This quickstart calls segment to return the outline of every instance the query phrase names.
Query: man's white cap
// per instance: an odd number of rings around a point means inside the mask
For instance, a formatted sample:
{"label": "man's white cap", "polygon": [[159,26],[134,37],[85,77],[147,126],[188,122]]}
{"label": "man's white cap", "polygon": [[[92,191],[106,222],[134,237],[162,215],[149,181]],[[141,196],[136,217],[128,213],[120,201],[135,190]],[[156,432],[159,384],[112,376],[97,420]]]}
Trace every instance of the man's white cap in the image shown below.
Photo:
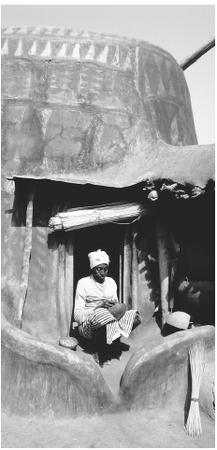
{"label": "man's white cap", "polygon": [[99,249],[99,250],[92,252],[91,251],[88,255],[90,263],[90,268],[92,269],[97,266],[101,264],[109,264],[110,261],[109,258],[108,254],[106,252]]}

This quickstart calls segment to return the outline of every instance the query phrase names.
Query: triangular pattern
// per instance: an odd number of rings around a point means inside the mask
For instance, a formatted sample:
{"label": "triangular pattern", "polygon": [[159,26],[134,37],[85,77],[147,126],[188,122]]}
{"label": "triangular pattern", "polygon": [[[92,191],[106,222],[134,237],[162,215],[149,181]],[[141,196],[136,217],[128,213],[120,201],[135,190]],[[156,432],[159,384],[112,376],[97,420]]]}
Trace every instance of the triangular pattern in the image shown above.
{"label": "triangular pattern", "polygon": [[175,105],[168,103],[166,105],[166,110],[165,112],[168,118],[168,121],[170,128],[173,120],[173,119],[177,112],[177,109]]}
{"label": "triangular pattern", "polygon": [[119,68],[120,62],[120,51],[119,46],[117,46],[115,52],[112,62],[112,65],[118,66]]}
{"label": "triangular pattern", "polygon": [[56,33],[57,36],[64,36],[65,35],[65,31],[64,28],[60,28]]}
{"label": "triangular pattern", "polygon": [[7,27],[4,32],[4,34],[13,34],[14,32],[14,27]]}
{"label": "triangular pattern", "polygon": [[85,57],[85,59],[92,60],[94,59],[95,55],[95,48],[94,44],[91,44],[91,45]]}
{"label": "triangular pattern", "polygon": [[160,80],[160,76],[159,71],[158,64],[153,54],[150,53],[145,66],[145,70],[147,71],[148,76],[150,85],[152,92],[152,94],[156,95],[158,91],[159,82]]}
{"label": "triangular pattern", "polygon": [[35,27],[32,31],[32,34],[40,34],[40,33],[42,29],[42,28],[38,26],[39,27]]}
{"label": "triangular pattern", "polygon": [[131,52],[130,50],[127,54],[126,58],[123,64],[123,69],[126,70],[131,70],[132,68],[131,53]]}
{"label": "triangular pattern", "polygon": [[32,45],[32,46],[28,52],[29,55],[34,56],[36,55],[37,51],[37,41],[34,41]]}
{"label": "triangular pattern", "polygon": [[98,56],[97,59],[97,61],[103,63],[107,63],[108,57],[109,48],[107,44]]}
{"label": "triangular pattern", "polygon": [[27,34],[28,32],[28,27],[27,26],[20,28],[17,32],[17,34]]}
{"label": "triangular pattern", "polygon": [[72,30],[69,35],[69,36],[73,37],[77,37],[78,35],[78,30]]}
{"label": "triangular pattern", "polygon": [[45,57],[51,57],[52,54],[51,43],[52,42],[48,41],[43,51],[40,56]]}
{"label": "triangular pattern", "polygon": [[80,43],[76,43],[73,49],[72,55],[71,57],[76,59],[80,59]]}
{"label": "triangular pattern", "polygon": [[90,36],[89,32],[85,31],[83,33],[82,31],[81,37],[84,38],[88,38],[89,40]]}
{"label": "triangular pattern", "polygon": [[136,71],[138,72],[139,65],[140,53],[140,47],[137,45],[135,48],[135,59]]}
{"label": "triangular pattern", "polygon": [[19,106],[15,108],[15,111],[17,115],[19,118],[19,122],[21,123],[23,122],[24,116],[26,110],[26,106]]}
{"label": "triangular pattern", "polygon": [[166,91],[167,94],[169,90],[169,73],[167,65],[165,61],[165,59],[164,58],[160,66],[161,78],[162,81],[164,85],[164,87]]}
{"label": "triangular pattern", "polygon": [[9,51],[8,46],[8,40],[7,38],[4,42],[4,44],[2,48],[1,53],[3,55],[7,55]]}
{"label": "triangular pattern", "polygon": [[40,120],[42,128],[42,130],[45,137],[48,122],[51,116],[52,112],[52,110],[50,109],[44,109],[39,112],[40,116]]}
{"label": "triangular pattern", "polygon": [[23,44],[22,40],[19,40],[18,42],[18,46],[14,55],[14,56],[18,56],[17,57],[22,55],[23,53]]}
{"label": "triangular pattern", "polygon": [[50,35],[53,34],[53,30],[56,28],[52,27],[47,27],[45,33],[46,35]]}
{"label": "triangular pattern", "polygon": [[165,96],[166,94],[165,88],[163,83],[162,80],[161,75],[160,77],[158,87],[157,95],[158,94],[160,96]]}
{"label": "triangular pattern", "polygon": [[147,95],[152,94],[152,91],[148,75],[145,73],[144,77],[145,87],[145,94]]}
{"label": "triangular pattern", "polygon": [[172,80],[170,80],[169,87],[169,95],[172,97],[176,97],[176,92],[173,85]]}
{"label": "triangular pattern", "polygon": [[174,116],[174,117],[171,124],[171,141],[172,145],[176,145],[178,143],[179,137],[179,132],[177,120],[176,116]]}
{"label": "triangular pattern", "polygon": [[63,58],[67,56],[66,54],[68,45],[67,43],[64,43],[61,48],[57,55],[57,57],[59,57]]}

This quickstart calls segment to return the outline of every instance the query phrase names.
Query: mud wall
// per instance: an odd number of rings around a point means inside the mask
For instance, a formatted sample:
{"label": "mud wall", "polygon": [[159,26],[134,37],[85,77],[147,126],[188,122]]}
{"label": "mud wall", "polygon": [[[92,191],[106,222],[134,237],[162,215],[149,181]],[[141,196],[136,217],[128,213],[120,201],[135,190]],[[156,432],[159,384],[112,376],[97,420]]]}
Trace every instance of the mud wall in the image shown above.
{"label": "mud wall", "polygon": [[18,28],[3,30],[2,69],[2,104],[3,108],[2,123],[2,157],[6,174],[46,176],[74,174],[74,179],[84,178],[84,171],[97,173],[97,169],[117,164],[120,160],[143,148],[153,152],[152,142],[159,137],[164,141],[173,145],[189,145],[197,143],[189,94],[183,72],[172,56],[160,48],[136,40],[76,31],[40,28]]}
{"label": "mud wall", "polygon": [[11,414],[27,415],[31,414],[36,415],[44,414],[54,416],[74,416],[100,412],[112,406],[114,400],[111,392],[104,379],[97,365],[86,354],[80,354],[58,346],[41,342],[23,331],[18,329],[3,319],[2,324],[2,397],[2,410],[6,411]]}
{"label": "mud wall", "polygon": [[[148,351],[142,345],[130,359],[124,371],[121,379],[120,388],[123,404],[130,409],[141,409],[161,407],[166,408],[172,404],[181,402],[183,410],[183,417],[186,421],[186,414],[189,410],[191,394],[191,379],[188,350],[196,343],[201,342],[205,349],[205,355],[204,359],[206,366],[206,371],[203,377],[207,376],[210,364],[213,360],[214,356],[214,343],[215,331],[213,326],[204,326],[202,327],[196,327],[189,330],[181,331],[165,338],[165,341],[161,344]],[[210,412],[214,413],[211,399],[212,391],[212,386],[209,382],[209,400],[205,401],[204,390],[208,391],[207,380],[203,378],[203,389],[201,393],[200,402],[207,409],[209,404]],[[210,373],[210,377],[214,382],[214,375],[212,371],[213,379]]]}

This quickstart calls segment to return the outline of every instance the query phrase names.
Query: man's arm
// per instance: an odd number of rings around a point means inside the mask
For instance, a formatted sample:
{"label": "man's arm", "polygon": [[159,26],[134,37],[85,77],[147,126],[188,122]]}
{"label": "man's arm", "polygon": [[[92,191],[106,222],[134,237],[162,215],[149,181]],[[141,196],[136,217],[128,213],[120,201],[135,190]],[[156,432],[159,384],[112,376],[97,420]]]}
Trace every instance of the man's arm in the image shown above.
{"label": "man's arm", "polygon": [[111,278],[108,278],[109,285],[111,293],[111,296],[109,298],[105,299],[104,303],[104,307],[109,308],[115,304],[118,303],[117,290],[117,285],[115,281]]}
{"label": "man's arm", "polygon": [[77,284],[75,298],[75,302],[74,317],[75,321],[79,323],[80,324],[86,320],[89,316],[90,314],[90,310],[89,312],[87,308],[85,308],[86,301],[85,303],[86,296],[85,289],[83,284],[83,280],[79,280]]}

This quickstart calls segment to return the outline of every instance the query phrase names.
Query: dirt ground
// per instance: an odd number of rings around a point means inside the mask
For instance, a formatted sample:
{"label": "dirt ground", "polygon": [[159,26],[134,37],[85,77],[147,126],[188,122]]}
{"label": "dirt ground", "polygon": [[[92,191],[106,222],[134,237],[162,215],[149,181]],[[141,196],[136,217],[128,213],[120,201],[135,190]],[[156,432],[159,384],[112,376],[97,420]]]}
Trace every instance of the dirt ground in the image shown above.
{"label": "dirt ground", "polygon": [[[214,421],[201,412],[202,434],[199,438],[192,438],[187,435],[184,426],[184,419],[183,406],[174,400],[174,406],[163,409],[158,409],[138,411],[125,411],[115,408],[111,411],[101,415],[96,415],[89,417],[85,416],[76,418],[55,419],[52,415],[38,418],[29,416],[27,418],[2,414],[2,437],[1,448],[190,448],[194,447],[205,448],[215,448],[214,434],[215,430]],[[133,336],[129,340],[122,339],[124,351],[111,360],[104,364],[101,370],[117,401],[120,379],[127,362],[136,349],[141,345],[146,346],[150,349],[164,340],[153,318],[150,323],[134,332]],[[79,347],[78,352],[83,351]]]}
{"label": "dirt ground", "polygon": [[201,419],[203,431],[199,438],[192,438],[187,435],[184,429],[182,413],[176,405],[173,410],[165,411],[154,410],[137,412],[119,412],[90,417],[80,417],[75,419],[55,420],[51,418],[22,418],[14,416],[10,418],[3,414],[2,417],[2,448],[117,448],[192,448],[196,447],[203,448],[215,448],[214,435],[214,422],[206,416],[201,414]]}

